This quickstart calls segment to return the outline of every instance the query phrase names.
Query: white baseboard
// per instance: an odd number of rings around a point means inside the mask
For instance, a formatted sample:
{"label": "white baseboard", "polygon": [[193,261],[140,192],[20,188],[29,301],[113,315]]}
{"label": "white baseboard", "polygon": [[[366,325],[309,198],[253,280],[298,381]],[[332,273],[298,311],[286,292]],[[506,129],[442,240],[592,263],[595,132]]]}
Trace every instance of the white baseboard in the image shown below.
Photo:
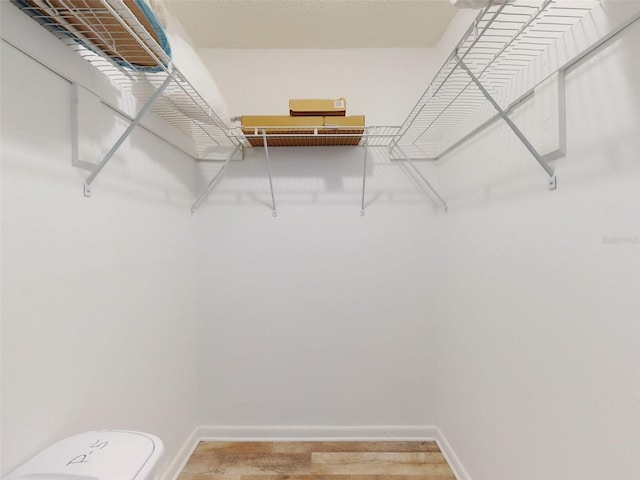
{"label": "white baseboard", "polygon": [[201,438],[200,429],[202,427],[196,427],[187,438],[176,455],[167,466],[164,473],[161,477],[162,480],[176,480],[179,476],[198,444]]}
{"label": "white baseboard", "polygon": [[434,439],[437,432],[435,427],[427,426],[202,426],[200,430],[202,440],[233,440],[256,441],[285,441],[289,440],[306,441],[322,440],[326,441],[381,440],[403,440]]}
{"label": "white baseboard", "polygon": [[436,441],[441,451],[445,457],[450,467],[453,471],[457,479],[458,480],[471,480],[470,476],[464,467],[462,463],[445,437],[439,428],[434,427],[436,431],[435,436]]}
{"label": "white baseboard", "polygon": [[432,426],[200,426],[193,431],[167,469],[162,480],[176,480],[196,447],[199,441],[382,441],[386,440],[401,441],[436,441],[458,480],[471,480],[463,465],[438,427]]}

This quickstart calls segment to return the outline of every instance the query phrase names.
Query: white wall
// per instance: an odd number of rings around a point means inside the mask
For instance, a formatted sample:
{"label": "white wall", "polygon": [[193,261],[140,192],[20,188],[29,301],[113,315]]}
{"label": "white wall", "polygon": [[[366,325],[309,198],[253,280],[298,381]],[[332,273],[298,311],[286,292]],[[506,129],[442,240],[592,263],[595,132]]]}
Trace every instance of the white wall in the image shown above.
{"label": "white wall", "polygon": [[330,98],[345,97],[347,101],[347,115],[365,114],[368,125],[400,125],[428,84],[435,72],[434,68],[439,66],[435,54],[435,49],[354,49],[332,50],[259,50],[205,49],[198,52],[213,73],[232,115],[289,114],[289,98]]}
{"label": "white wall", "polygon": [[[273,219],[268,206],[271,200],[262,149],[251,150],[243,162],[234,162],[200,210],[203,320],[200,331],[201,396],[203,423],[211,425],[377,426],[433,424],[434,347],[432,340],[434,289],[441,238],[434,227],[438,214],[434,203],[403,165],[389,162],[385,149],[371,149],[367,181],[367,216],[359,217],[363,155],[362,148],[337,147],[329,148],[270,148],[278,217]],[[288,114],[288,98],[347,97],[347,114],[365,114],[369,125],[400,125],[439,66],[434,49],[346,50],[203,50],[199,52],[214,74],[232,114]]]}
{"label": "white wall", "polygon": [[[257,157],[234,165],[202,210],[203,285],[224,284],[203,297],[205,314],[201,330],[202,366],[227,361],[232,371],[204,369],[202,376],[203,419],[212,424],[436,423],[447,436],[474,480],[580,478],[629,480],[638,476],[640,373],[638,313],[640,286],[638,156],[639,70],[631,63],[639,32],[636,24],[611,45],[567,71],[567,156],[555,161],[559,190],[548,192],[545,174],[512,133],[500,125],[489,128],[434,168],[423,167],[449,202],[450,214],[436,214],[431,204],[400,205],[395,194],[385,198],[386,180],[372,188],[372,203],[365,218],[356,219],[358,154],[334,157],[325,151],[273,150],[275,183],[281,216],[271,219],[265,169]],[[272,113],[305,88],[331,97],[343,94],[322,89],[329,81],[308,84],[294,67],[303,55],[318,71],[329,72],[328,63],[340,63],[354,52],[318,52],[239,52],[205,51],[212,69],[232,74],[216,73],[233,113]],[[366,76],[356,63],[343,76],[343,91],[352,92],[365,115],[377,109],[372,95],[353,86]],[[409,78],[430,77],[435,66],[404,61],[405,71],[391,89],[416,99],[422,88],[404,83]],[[383,364],[375,350],[391,337],[403,357],[376,379],[382,396],[373,394],[371,379]],[[412,390],[417,402],[396,409],[391,392]],[[401,172],[391,183],[410,197],[418,191]],[[380,156],[372,178],[396,168]],[[408,364],[422,362],[412,371],[429,384],[410,385]],[[396,71],[377,71],[374,82],[391,83]],[[372,123],[401,114],[392,109],[380,109]],[[515,122],[528,123],[526,106],[515,113]],[[404,295],[399,317],[394,298]],[[389,326],[390,316],[401,326],[401,330]],[[401,246],[387,258],[390,244]],[[397,265],[410,275],[394,275]],[[369,328],[365,337],[357,329],[364,324]],[[359,356],[349,355],[355,342]],[[383,279],[376,272],[393,272]]]}
{"label": "white wall", "polygon": [[330,98],[345,97],[347,101],[347,115],[365,115],[367,125],[401,125],[463,33],[478,13],[474,10],[461,10],[456,14],[436,48],[344,49],[294,49],[284,50],[262,49],[200,49],[198,53],[214,76],[232,115],[289,115],[288,102],[290,98]]}
{"label": "white wall", "polygon": [[[367,179],[367,216],[359,217],[362,149],[271,149],[278,218],[271,218],[265,163],[258,149],[235,163],[194,218],[187,214],[197,176],[193,162],[140,129],[97,180],[91,200],[80,195],[84,172],[70,167],[68,83],[4,44],[2,53],[2,474],[59,437],[92,428],[131,428],[154,432],[165,440],[170,460],[195,425],[439,425],[475,480],[580,478],[629,480],[637,478],[640,422],[639,231],[639,69],[632,63],[640,36],[637,23],[613,44],[569,71],[567,77],[567,156],[556,161],[559,189],[548,193],[544,173],[503,126],[492,127],[434,168],[423,167],[450,204],[445,216],[406,169],[372,149]],[[347,96],[349,113],[366,113],[369,124],[399,124],[435,71],[448,47],[430,51],[203,51],[233,114],[286,113],[288,97]],[[210,176],[216,167],[206,164],[200,167]]]}
{"label": "white wall", "polygon": [[433,227],[437,208],[400,165],[391,165],[384,155],[372,149],[367,182],[367,215],[360,217],[363,149],[335,147],[331,148],[270,148],[278,217],[271,217],[269,188],[263,151],[255,149],[243,162],[233,162],[224,178],[198,212],[200,221],[201,296],[204,316],[200,329],[202,423],[209,425],[363,426],[432,424],[434,353],[432,338],[436,252],[440,249],[441,237]]}
{"label": "white wall", "polygon": [[[261,150],[254,151],[244,163],[234,163],[202,209],[203,301],[203,322],[201,328],[201,365],[228,364],[231,368],[201,370],[202,413],[205,424],[268,425],[407,425],[432,424],[432,369],[415,367],[434,364],[432,338],[432,265],[439,238],[431,227],[437,210],[403,167],[389,163],[383,150],[373,150],[368,173],[368,215],[359,217],[363,150],[350,148],[272,149],[274,184],[280,215],[274,220],[264,204],[270,201]],[[215,76],[232,114],[288,114],[288,99],[347,97],[347,114],[365,114],[368,125],[400,125],[439,66],[433,49],[257,50],[208,50],[199,52]]]}
{"label": "white wall", "polygon": [[[87,430],[117,428],[154,432],[164,440],[170,461],[197,423],[196,308],[195,222],[188,212],[196,181],[196,162],[139,128],[94,183],[94,195],[89,200],[82,195],[82,182],[88,172],[71,167],[69,83],[3,41],[1,90],[2,104],[2,344],[2,407],[1,418],[2,454],[0,474],[5,474],[55,440]],[[59,57],[48,58],[53,62],[71,59],[86,63],[60,45]],[[125,128],[122,121],[104,109],[114,131]],[[33,23],[34,33],[43,30]]]}
{"label": "white wall", "polygon": [[[509,130],[498,124],[470,141],[438,165],[438,184],[451,209],[440,226],[447,246],[441,253],[443,281],[437,295],[439,311],[437,325],[436,424],[442,429],[474,480],[549,479],[633,480],[640,477],[640,197],[640,69],[635,61],[640,40],[640,25],[638,21],[610,45],[566,71],[567,155],[552,163],[558,174],[558,190],[549,193],[546,188],[546,175]],[[528,121],[517,113],[516,124]]]}

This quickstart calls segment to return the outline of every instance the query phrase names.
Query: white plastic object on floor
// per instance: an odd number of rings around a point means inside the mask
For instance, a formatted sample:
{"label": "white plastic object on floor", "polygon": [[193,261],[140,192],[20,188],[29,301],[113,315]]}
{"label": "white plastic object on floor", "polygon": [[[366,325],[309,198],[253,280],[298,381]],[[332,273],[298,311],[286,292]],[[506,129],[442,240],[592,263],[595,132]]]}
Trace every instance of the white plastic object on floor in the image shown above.
{"label": "white plastic object on floor", "polygon": [[45,449],[7,475],[4,480],[150,480],[157,464],[164,453],[162,441],[156,436],[140,432],[117,430],[105,430],[88,432],[69,437],[56,443]]}

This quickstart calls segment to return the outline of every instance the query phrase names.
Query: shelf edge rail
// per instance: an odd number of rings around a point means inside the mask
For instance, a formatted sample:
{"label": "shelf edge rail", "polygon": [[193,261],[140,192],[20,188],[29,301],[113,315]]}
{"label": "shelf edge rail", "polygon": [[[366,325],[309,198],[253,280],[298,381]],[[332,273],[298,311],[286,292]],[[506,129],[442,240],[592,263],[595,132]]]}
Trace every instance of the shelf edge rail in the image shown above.
{"label": "shelf edge rail", "polygon": [[[391,145],[391,149],[398,147],[402,139],[409,130],[413,122],[419,117],[422,110],[431,98],[435,97],[454,72],[460,67],[468,76],[471,81],[445,106],[441,112],[429,125],[430,126],[453,104],[469,85],[474,84],[490,104],[495,108],[499,115],[505,122],[549,176],[548,186],[551,191],[557,188],[556,174],[553,169],[510,118],[484,86],[478,77],[484,73],[494,62],[538,17],[554,0],[545,0],[531,17],[488,63],[477,77],[465,63],[465,58],[488,29],[498,17],[507,4],[501,4],[486,22],[481,31],[477,31],[478,25],[485,15],[489,13],[488,9],[481,11],[436,75],[433,80],[404,123],[402,130]],[[471,44],[462,51],[462,46],[472,35],[476,36]],[[436,89],[435,84],[447,68],[451,68],[440,82]],[[455,63],[450,67],[450,62]]]}

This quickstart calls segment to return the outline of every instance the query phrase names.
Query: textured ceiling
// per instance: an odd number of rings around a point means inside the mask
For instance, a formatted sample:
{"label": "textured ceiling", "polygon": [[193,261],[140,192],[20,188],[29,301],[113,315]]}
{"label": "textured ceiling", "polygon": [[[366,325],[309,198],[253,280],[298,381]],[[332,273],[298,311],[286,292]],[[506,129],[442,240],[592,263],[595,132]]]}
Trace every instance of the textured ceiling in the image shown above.
{"label": "textured ceiling", "polygon": [[197,48],[325,48],[391,48],[430,47],[435,46],[456,11],[447,0],[185,0],[165,0],[165,4],[180,21],[188,32]]}

